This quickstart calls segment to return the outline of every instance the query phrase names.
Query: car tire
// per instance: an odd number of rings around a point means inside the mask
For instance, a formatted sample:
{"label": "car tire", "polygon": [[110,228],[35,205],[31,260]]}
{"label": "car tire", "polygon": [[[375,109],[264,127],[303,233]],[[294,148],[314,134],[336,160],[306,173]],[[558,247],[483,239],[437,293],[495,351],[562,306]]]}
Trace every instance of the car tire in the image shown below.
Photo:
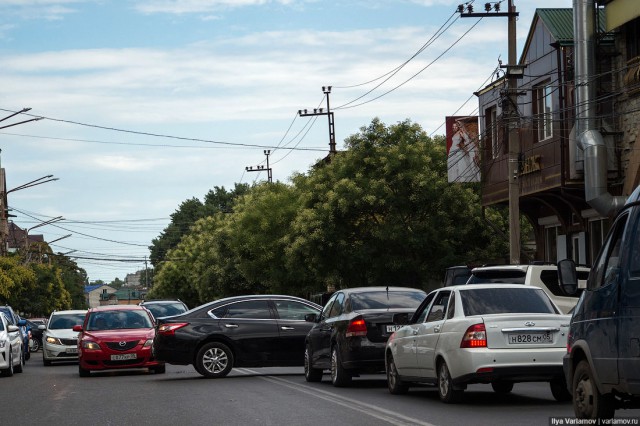
{"label": "car tire", "polygon": [[496,381],[491,383],[492,388],[496,393],[501,394],[507,394],[511,392],[513,390],[514,384],[513,382],[500,381]]}
{"label": "car tire", "polygon": [[160,366],[152,367],[152,369],[153,373],[158,374],[165,374],[166,372],[166,365],[162,365]]}
{"label": "car tire", "polygon": [[9,354],[9,359],[8,368],[2,370],[2,375],[6,377],[10,377],[13,376],[14,372],[13,359],[12,351],[10,349]]}
{"label": "car tire", "polygon": [[445,361],[443,361],[438,365],[437,376],[438,392],[440,400],[445,403],[455,403],[461,400],[463,392],[462,390],[454,389],[454,385],[447,365]]}
{"label": "car tire", "polygon": [[574,373],[572,386],[573,390],[573,406],[576,417],[580,419],[610,419],[614,417],[615,409],[613,396],[611,394],[603,395],[598,391],[597,386],[590,367],[586,360],[583,360],[578,363]]}
{"label": "car tire", "polygon": [[567,387],[564,378],[560,379],[555,379],[550,382],[550,389],[553,396],[558,402],[567,402],[572,400],[572,396]]}
{"label": "car tire", "polygon": [[387,364],[386,368],[388,389],[390,393],[396,395],[405,394],[409,391],[409,386],[400,379],[395,363],[393,356],[390,353],[387,358]]}
{"label": "car tire", "polygon": [[25,364],[24,360],[21,356],[21,360],[20,363],[16,366],[14,368],[14,372],[17,373],[21,373],[23,372],[23,368]]}
{"label": "car tire", "polygon": [[342,365],[339,348],[336,344],[332,349],[331,356],[331,379],[333,386],[338,387],[344,387],[348,386],[351,382],[352,376]]}
{"label": "car tire", "polygon": [[30,350],[34,352],[37,352],[40,348],[41,347],[40,343],[38,339],[32,339],[31,342],[31,346]]}
{"label": "car tire", "polygon": [[80,378],[81,377],[90,377],[90,370],[88,370],[79,365],[78,370]]}
{"label": "car tire", "polygon": [[194,365],[195,369],[202,375],[209,378],[219,378],[224,377],[230,372],[233,367],[234,361],[234,356],[230,348],[225,344],[217,342],[212,342],[203,345],[197,353]]}
{"label": "car tire", "polygon": [[310,347],[307,345],[305,349],[304,360],[304,366],[305,380],[308,382],[321,382],[323,375],[323,370],[321,369],[314,368],[312,363]]}

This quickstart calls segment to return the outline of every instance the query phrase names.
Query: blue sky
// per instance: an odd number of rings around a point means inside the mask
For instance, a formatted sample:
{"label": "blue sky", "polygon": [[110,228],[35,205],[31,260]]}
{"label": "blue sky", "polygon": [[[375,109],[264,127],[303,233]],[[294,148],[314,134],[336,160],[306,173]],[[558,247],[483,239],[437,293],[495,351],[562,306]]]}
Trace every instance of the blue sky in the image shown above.
{"label": "blue sky", "polygon": [[[507,18],[461,19],[454,13],[459,1],[439,0],[334,2],[307,0],[0,0],[0,119],[26,107],[32,110],[0,123],[6,125],[37,116],[44,119],[0,130],[0,163],[6,169],[8,190],[51,173],[58,180],[7,194],[15,223],[25,229],[61,215],[62,221],[32,230],[49,241],[73,234],[51,245],[55,252],[69,253],[88,273],[90,280],[111,281],[144,268],[151,240],[159,235],[181,202],[194,197],[201,199],[213,187],[267,180],[264,173],[245,173],[245,167],[264,164],[264,149],[270,149],[273,179],[286,182],[293,172],[305,172],[328,151],[327,117],[316,119],[295,116],[299,109],[327,106],[321,87],[331,85],[330,103],[334,112],[337,147],[376,116],[388,125],[407,119],[420,124],[430,134],[444,134],[444,116],[474,114],[477,99],[466,100],[489,80],[500,58],[507,63]],[[571,7],[572,0],[514,0],[518,13],[518,52],[519,56],[536,7]],[[388,73],[406,62],[431,39],[428,46],[394,75]],[[445,24],[447,28],[437,39],[431,40]],[[475,10],[482,10],[485,2],[475,2]]]}

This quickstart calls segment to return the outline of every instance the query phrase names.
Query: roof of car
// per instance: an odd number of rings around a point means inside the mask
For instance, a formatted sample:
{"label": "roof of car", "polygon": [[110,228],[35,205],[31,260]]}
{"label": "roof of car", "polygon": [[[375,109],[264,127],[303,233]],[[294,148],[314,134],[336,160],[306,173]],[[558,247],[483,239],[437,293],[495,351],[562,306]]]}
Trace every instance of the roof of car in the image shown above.
{"label": "roof of car", "polygon": [[369,287],[363,287],[347,288],[336,290],[341,292],[350,293],[359,293],[375,291],[412,291],[423,292],[423,290],[415,288],[407,287],[396,287],[388,286],[390,287],[382,286],[371,286]]}
{"label": "roof of car", "polygon": [[145,300],[139,303],[141,305],[155,303],[167,303],[165,302],[174,303],[181,303],[185,304],[179,299],[148,299],[150,300]]}
{"label": "roof of car", "polygon": [[142,310],[146,309],[141,306],[137,305],[104,305],[102,306],[95,307],[89,309],[88,312],[101,312],[106,311],[123,310],[121,311],[130,310]]}
{"label": "roof of car", "polygon": [[469,285],[465,284],[443,287],[437,290],[444,290],[457,289],[467,291],[476,289],[493,288],[503,289],[506,288],[515,288],[527,290],[527,289],[531,290],[532,289],[541,291],[545,291],[541,288],[536,286],[523,286],[522,284],[500,283],[484,283],[482,284],[477,284]]}
{"label": "roof of car", "polygon": [[[542,264],[522,264],[492,265],[476,267],[472,269],[472,273],[476,271],[506,270],[518,270],[526,272],[528,268],[533,267],[538,268],[542,268],[557,269],[557,265],[552,263],[546,263]],[[583,265],[579,265],[576,269],[590,269]]]}
{"label": "roof of car", "polygon": [[52,312],[52,315],[69,314],[79,314],[86,313],[87,311],[87,309],[83,309],[85,310],[61,310]]}

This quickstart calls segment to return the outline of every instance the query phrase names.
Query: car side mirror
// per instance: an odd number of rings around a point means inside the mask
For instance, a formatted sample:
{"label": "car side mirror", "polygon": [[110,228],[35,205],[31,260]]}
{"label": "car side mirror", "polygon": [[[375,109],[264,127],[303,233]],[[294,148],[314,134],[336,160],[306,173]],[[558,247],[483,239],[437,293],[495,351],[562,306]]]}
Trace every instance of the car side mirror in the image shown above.
{"label": "car side mirror", "polygon": [[571,296],[576,294],[578,289],[578,282],[575,262],[570,259],[564,259],[557,263],[558,276],[560,284],[560,288],[568,295]]}
{"label": "car side mirror", "polygon": [[304,318],[306,322],[317,322],[318,318],[318,314],[314,313],[310,313],[312,314],[306,314]]}
{"label": "car side mirror", "polygon": [[11,333],[20,331],[19,330],[19,327],[11,324],[8,324],[7,327],[7,331]]}
{"label": "car side mirror", "polygon": [[80,325],[74,325],[72,329],[75,332],[82,332],[83,330],[82,326]]}
{"label": "car side mirror", "polygon": [[45,330],[46,328],[46,326],[44,325],[38,325],[38,330]]}
{"label": "car side mirror", "polygon": [[398,325],[405,325],[409,323],[409,314],[407,313],[397,313],[392,316],[392,320],[393,324]]}

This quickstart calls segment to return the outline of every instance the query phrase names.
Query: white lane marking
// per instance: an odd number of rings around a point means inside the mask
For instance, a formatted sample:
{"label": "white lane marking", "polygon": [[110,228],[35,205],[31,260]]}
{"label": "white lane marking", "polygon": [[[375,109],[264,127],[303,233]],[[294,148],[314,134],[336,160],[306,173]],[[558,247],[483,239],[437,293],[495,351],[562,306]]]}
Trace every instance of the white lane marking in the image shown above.
{"label": "white lane marking", "polygon": [[[342,406],[362,413],[363,414],[388,422],[395,425],[402,424],[410,425],[435,426],[433,424],[409,417],[390,410],[385,409],[353,399],[337,395],[331,392],[316,388],[311,388],[307,386],[294,383],[287,380],[272,376],[259,376],[259,372],[248,369],[241,369],[247,372],[258,375],[259,378],[267,381],[287,387]],[[399,423],[400,420],[406,423]]]}

